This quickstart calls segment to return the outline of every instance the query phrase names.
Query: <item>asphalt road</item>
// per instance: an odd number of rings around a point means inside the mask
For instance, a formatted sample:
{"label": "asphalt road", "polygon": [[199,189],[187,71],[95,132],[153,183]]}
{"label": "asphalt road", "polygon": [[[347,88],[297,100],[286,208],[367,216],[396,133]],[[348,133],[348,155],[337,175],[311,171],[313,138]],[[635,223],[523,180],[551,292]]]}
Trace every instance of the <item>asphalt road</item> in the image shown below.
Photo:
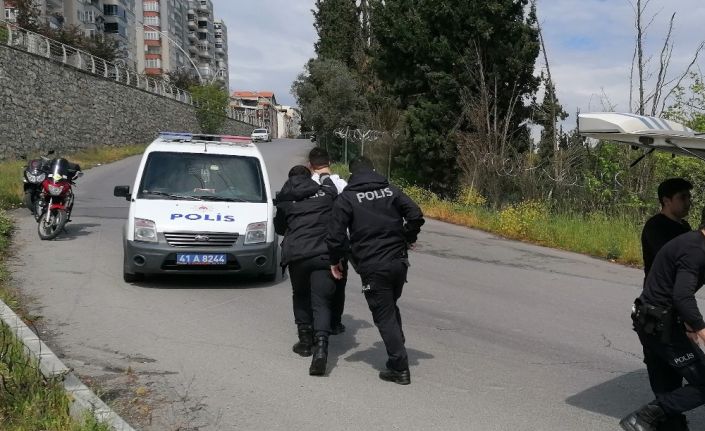
{"label": "asphalt road", "polygon": [[[132,184],[139,158],[135,157],[92,169],[79,181],[74,215],[67,234],[52,242],[40,242],[33,219],[24,210],[17,210],[16,252],[11,266],[23,292],[33,299],[32,311],[43,317],[42,333],[51,347],[129,421],[145,430],[290,430],[316,427],[331,430],[617,430],[617,419],[650,399],[638,342],[630,327],[629,313],[632,300],[640,291],[642,271],[579,255],[501,239],[489,234],[431,220],[423,227],[401,303],[413,382],[405,387],[380,381],[377,376],[386,354],[354,275],[349,282],[344,322],[349,331],[331,339],[328,373],[325,377],[308,377],[309,360],[290,352],[295,338],[288,278],[269,284],[254,280],[198,277],[159,278],[135,286],[122,282],[121,230],[127,213],[127,202],[112,196],[113,185]],[[266,159],[274,191],[279,189],[290,166],[301,162],[310,145],[309,141],[281,140],[259,145]],[[703,414],[691,416],[693,430],[705,426]]]}

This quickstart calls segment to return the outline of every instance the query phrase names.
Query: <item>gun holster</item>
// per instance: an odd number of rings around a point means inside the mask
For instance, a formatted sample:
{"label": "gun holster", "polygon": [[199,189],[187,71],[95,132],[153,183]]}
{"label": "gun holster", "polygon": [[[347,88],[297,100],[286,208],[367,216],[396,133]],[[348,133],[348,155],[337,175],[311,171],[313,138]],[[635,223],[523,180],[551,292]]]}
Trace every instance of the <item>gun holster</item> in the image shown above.
{"label": "gun holster", "polygon": [[661,342],[666,343],[670,342],[673,325],[675,318],[672,308],[667,308],[659,307],[644,303],[641,298],[637,298],[634,303],[632,310],[632,318],[636,331],[642,331],[646,334],[654,336],[660,336]]}

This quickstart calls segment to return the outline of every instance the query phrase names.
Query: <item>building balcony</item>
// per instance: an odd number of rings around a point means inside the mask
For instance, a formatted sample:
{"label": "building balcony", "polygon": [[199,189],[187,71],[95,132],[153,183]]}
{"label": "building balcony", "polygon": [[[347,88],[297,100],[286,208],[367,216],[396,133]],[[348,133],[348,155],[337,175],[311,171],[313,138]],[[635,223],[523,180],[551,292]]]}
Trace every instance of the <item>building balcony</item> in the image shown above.
{"label": "building balcony", "polygon": [[188,50],[189,48],[189,52],[196,53],[197,53],[199,49],[198,48],[196,45],[189,45]]}
{"label": "building balcony", "polygon": [[188,24],[189,29],[196,29],[198,27],[196,22],[189,19]]}
{"label": "building balcony", "polygon": [[194,11],[193,7],[189,6],[188,11],[187,9],[187,14],[190,15],[195,15],[195,9]]}
{"label": "building balcony", "polygon": [[223,55],[225,54],[225,50],[221,47],[215,49],[215,53],[219,55]]}
{"label": "building balcony", "polygon": [[207,3],[200,3],[199,1],[198,7],[198,11],[201,12],[210,12],[210,10]]}
{"label": "building balcony", "polygon": [[209,32],[209,28],[207,27],[198,27],[197,31],[202,32],[208,33]]}
{"label": "building balcony", "polygon": [[195,41],[199,39],[198,38],[197,35],[195,31],[189,31],[188,36],[189,40]]}
{"label": "building balcony", "polygon": [[206,49],[198,49],[198,54],[201,58],[205,58],[207,59],[212,58],[212,55],[210,51]]}

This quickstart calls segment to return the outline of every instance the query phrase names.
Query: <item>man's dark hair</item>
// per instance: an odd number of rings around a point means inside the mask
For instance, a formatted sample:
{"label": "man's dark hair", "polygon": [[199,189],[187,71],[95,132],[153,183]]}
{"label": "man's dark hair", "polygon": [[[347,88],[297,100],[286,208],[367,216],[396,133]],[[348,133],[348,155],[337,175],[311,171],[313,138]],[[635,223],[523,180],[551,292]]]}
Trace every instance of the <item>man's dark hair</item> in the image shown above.
{"label": "man's dark hair", "polygon": [[688,181],[682,178],[670,178],[659,184],[657,193],[659,201],[662,206],[664,203],[663,198],[672,198],[676,194],[680,192],[689,191],[693,188],[693,185]]}
{"label": "man's dark hair", "polygon": [[322,167],[329,166],[330,162],[330,157],[328,152],[324,148],[318,147],[314,147],[309,153],[308,159],[311,166],[314,167]]}
{"label": "man's dark hair", "polygon": [[290,178],[294,176],[311,176],[311,173],[309,169],[305,166],[301,165],[296,165],[289,170],[288,177]]}
{"label": "man's dark hair", "polygon": [[355,158],[349,162],[349,169],[352,174],[365,171],[374,171],[374,166],[372,162],[369,158],[362,156]]}

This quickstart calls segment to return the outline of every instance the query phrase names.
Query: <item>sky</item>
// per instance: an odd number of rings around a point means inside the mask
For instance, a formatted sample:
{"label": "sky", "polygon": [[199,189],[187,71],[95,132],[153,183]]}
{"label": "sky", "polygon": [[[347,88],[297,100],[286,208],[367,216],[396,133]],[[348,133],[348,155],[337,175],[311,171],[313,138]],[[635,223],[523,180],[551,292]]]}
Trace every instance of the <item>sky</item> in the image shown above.
{"label": "sky", "polygon": [[[549,61],[559,100],[570,116],[565,122],[574,124],[575,112],[603,111],[608,104],[618,111],[629,111],[629,76],[635,40],[634,13],[630,0],[537,0],[539,20],[542,26]],[[313,45],[317,38],[313,23],[312,9],[315,0],[213,0],[215,16],[225,21],[228,29],[230,90],[270,90],[274,92],[279,103],[292,105],[296,102],[290,92],[291,85],[313,54]],[[676,13],[672,38],[674,44],[669,79],[678,76],[691,61],[699,43],[705,39],[705,0],[650,0],[645,15],[646,21],[652,21],[646,33],[644,50],[647,58],[651,58],[648,67],[652,74],[656,73],[661,48],[667,32],[670,15]],[[543,56],[537,60],[537,74],[544,67]],[[699,62],[705,69],[705,51]]]}

